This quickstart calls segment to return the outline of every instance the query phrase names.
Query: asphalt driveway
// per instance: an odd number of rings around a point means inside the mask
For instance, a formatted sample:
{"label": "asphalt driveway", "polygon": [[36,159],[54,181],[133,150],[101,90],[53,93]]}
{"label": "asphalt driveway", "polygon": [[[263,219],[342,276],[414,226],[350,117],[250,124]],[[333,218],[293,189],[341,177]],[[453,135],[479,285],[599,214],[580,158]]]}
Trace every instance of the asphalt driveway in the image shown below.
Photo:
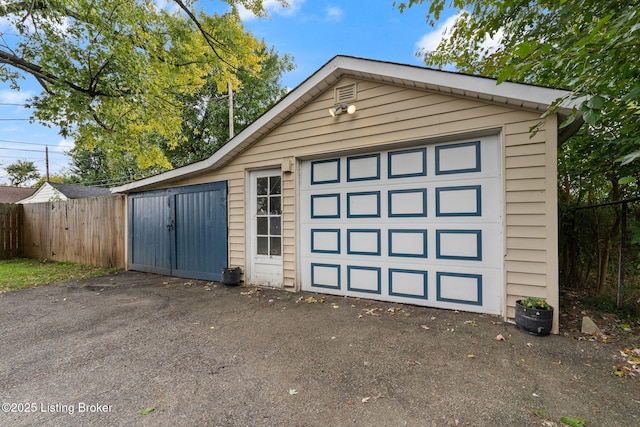
{"label": "asphalt driveway", "polygon": [[242,287],[225,287],[218,284],[130,272],[111,276],[0,294],[0,425],[23,426],[111,425],[314,426],[445,426],[449,425],[512,426],[561,425],[560,417],[585,418],[587,426],[631,426],[640,424],[640,378],[613,376],[611,367],[624,361],[619,352],[625,346],[622,342],[607,343],[556,336],[532,337],[496,317],[345,298]]}

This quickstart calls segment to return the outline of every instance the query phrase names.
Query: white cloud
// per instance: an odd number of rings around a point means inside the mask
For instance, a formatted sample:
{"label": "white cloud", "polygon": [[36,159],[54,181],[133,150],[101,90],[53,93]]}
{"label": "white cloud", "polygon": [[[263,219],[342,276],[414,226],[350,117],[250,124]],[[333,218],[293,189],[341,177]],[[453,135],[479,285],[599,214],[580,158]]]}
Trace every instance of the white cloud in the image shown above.
{"label": "white cloud", "polygon": [[57,147],[58,148],[62,151],[68,151],[74,148],[76,142],[72,139],[63,139],[58,142]]}
{"label": "white cloud", "polygon": [[[263,6],[269,15],[273,15],[275,14],[285,16],[291,16],[297,13],[301,8],[305,0],[287,0],[287,7],[283,7],[282,3],[277,0],[263,0]],[[240,18],[244,21],[255,19],[257,17],[252,12],[241,6],[239,8]]]}
{"label": "white cloud", "polygon": [[[434,51],[442,40],[451,36],[451,32],[457,20],[461,18],[461,13],[449,17],[441,24],[432,31],[424,35],[416,44],[416,46],[419,52],[425,52]],[[482,47],[491,51],[496,50],[500,45],[500,41],[504,32],[501,30],[492,37],[486,37],[485,41],[482,43]]]}
{"label": "white cloud", "polygon": [[448,18],[440,25],[430,32],[425,34],[416,44],[417,49],[422,52],[423,51],[434,51],[442,39],[447,38],[451,29],[455,23],[458,19],[460,15],[456,14]]}
{"label": "white cloud", "polygon": [[486,49],[491,52],[492,52],[496,51],[500,46],[504,31],[501,29],[492,37],[486,37],[482,45],[482,47]]}
{"label": "white cloud", "polygon": [[341,19],[344,14],[344,10],[338,7],[331,6],[326,9],[327,16],[326,14],[328,20],[331,21],[337,21],[341,20]]}
{"label": "white cloud", "polygon": [[0,103],[13,104],[23,104],[30,98],[35,94],[31,91],[22,91],[4,90],[0,90]]}

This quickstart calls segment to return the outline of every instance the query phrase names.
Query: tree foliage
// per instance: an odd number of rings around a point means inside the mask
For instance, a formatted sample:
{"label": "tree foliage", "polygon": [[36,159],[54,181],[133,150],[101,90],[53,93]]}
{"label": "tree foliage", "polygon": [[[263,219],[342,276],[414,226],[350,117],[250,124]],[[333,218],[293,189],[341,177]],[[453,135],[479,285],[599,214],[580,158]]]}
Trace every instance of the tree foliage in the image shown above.
{"label": "tree foliage", "polygon": [[[193,94],[179,97],[184,106],[182,113],[182,128],[181,132],[184,137],[180,144],[172,146],[169,141],[157,134],[149,135],[148,145],[153,145],[159,148],[174,168],[207,158],[229,140],[229,104],[227,91],[220,93],[214,76],[210,76],[202,87]],[[241,68],[236,74],[240,83],[239,88],[233,95],[234,113],[234,126],[236,133],[251,123],[287,93],[285,88],[281,87],[280,81],[283,73],[293,68],[291,60],[287,55],[280,56],[272,49],[262,47],[263,51],[258,53],[263,59],[259,64],[261,69],[256,75]],[[72,179],[87,185],[116,185],[165,171],[167,167],[155,166],[142,168],[131,154],[125,150],[112,149],[108,154],[104,148],[97,147],[92,151],[76,147],[70,151],[72,162]]]}
{"label": "tree foliage", "polygon": [[31,181],[38,180],[40,176],[37,168],[32,161],[18,160],[17,161],[5,167],[4,168],[9,177],[10,185],[18,187]]}
{"label": "tree foliage", "polygon": [[240,4],[259,14],[263,12],[261,0],[227,0],[233,7],[230,13],[209,15],[194,10],[198,3],[191,0],[171,0],[163,9],[153,0],[26,0],[0,3],[0,18],[9,24],[10,30],[0,33],[0,80],[9,82],[18,90],[24,77],[34,77],[43,88],[42,93],[32,98],[29,103],[35,118],[45,124],[59,127],[63,136],[74,138],[79,149],[92,150],[99,146],[109,158],[111,152],[127,152],[141,168],[172,167],[158,146],[150,142],[159,137],[173,148],[183,141],[181,126],[184,95],[193,94],[212,78],[219,91],[225,90],[228,82],[239,89],[238,68],[250,73],[258,73],[262,43],[244,30],[234,6]]}
{"label": "tree foliage", "polygon": [[[196,93],[184,96],[183,128],[184,142],[173,148],[165,142],[161,143],[161,147],[172,165],[178,167],[207,158],[228,141],[230,135],[229,122],[229,93],[217,93],[215,79],[210,79]],[[264,60],[260,62],[260,72],[256,74],[242,68],[238,70],[237,77],[241,84],[241,88],[233,94],[233,115],[234,129],[236,134],[254,121],[287,93],[287,89],[282,87],[280,80],[284,72],[289,71],[294,67],[288,55],[280,56],[274,51],[264,48],[260,55]]]}
{"label": "tree foliage", "polygon": [[[613,145],[612,149],[627,162],[640,156],[640,10],[637,0],[577,0],[571,1],[541,0],[436,0],[428,3],[427,19],[433,26],[447,6],[459,10],[459,17],[455,25],[449,29],[436,50],[422,53],[427,65],[442,67],[452,63],[461,72],[478,73],[497,78],[499,82],[510,80],[571,89],[573,98],[585,98],[580,107],[585,122]],[[424,0],[412,0],[398,4],[400,9],[424,3]],[[499,46],[488,46],[486,42],[490,38],[499,38]]]}

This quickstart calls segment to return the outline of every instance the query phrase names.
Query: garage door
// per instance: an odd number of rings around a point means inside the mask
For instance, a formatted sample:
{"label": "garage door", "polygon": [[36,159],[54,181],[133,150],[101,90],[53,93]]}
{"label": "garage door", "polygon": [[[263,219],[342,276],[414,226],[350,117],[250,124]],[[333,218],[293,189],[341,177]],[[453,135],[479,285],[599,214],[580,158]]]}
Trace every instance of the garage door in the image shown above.
{"label": "garage door", "polygon": [[208,184],[187,186],[141,193],[130,195],[128,200],[129,210],[129,266],[133,270],[190,278],[209,280],[221,280],[221,269],[227,266],[227,190],[226,181]]}
{"label": "garage door", "polygon": [[437,307],[500,314],[502,305],[503,286],[502,197],[500,153],[497,137],[485,137],[447,143],[429,145],[304,161],[301,166],[300,208],[301,277],[303,290]]}

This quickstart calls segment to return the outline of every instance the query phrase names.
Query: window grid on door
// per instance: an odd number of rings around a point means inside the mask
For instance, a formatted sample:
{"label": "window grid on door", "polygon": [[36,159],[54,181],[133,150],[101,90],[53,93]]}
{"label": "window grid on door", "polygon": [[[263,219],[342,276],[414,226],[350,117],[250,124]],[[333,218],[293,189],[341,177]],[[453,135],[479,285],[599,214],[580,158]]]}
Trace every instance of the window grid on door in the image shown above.
{"label": "window grid on door", "polygon": [[257,255],[281,256],[282,252],[282,240],[281,236],[282,220],[281,176],[277,175],[256,178],[256,186],[257,184],[256,197],[257,206],[256,215],[257,243]]}

